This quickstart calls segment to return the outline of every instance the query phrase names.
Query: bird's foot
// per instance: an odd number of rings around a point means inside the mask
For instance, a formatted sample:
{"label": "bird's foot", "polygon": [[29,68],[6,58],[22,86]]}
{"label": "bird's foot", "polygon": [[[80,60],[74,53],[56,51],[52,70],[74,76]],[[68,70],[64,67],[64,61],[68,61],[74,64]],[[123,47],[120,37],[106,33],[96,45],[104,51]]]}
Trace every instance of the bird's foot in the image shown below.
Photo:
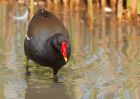
{"label": "bird's foot", "polygon": [[28,71],[26,71],[26,75],[29,76],[31,76],[31,73]]}
{"label": "bird's foot", "polygon": [[53,79],[54,82],[58,82],[58,78],[57,75],[55,75],[51,78],[49,79]]}
{"label": "bird's foot", "polygon": [[57,75],[54,75],[53,80],[56,82],[58,82],[58,78]]}

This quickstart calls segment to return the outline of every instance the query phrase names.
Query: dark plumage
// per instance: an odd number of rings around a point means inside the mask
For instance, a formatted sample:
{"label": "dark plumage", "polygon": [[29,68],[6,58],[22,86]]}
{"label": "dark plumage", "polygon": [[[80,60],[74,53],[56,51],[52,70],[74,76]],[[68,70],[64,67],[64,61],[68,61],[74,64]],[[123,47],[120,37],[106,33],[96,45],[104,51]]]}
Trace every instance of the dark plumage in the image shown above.
{"label": "dark plumage", "polygon": [[58,70],[64,65],[66,64],[70,57],[71,52],[71,48],[69,40],[69,36],[67,31],[65,27],[61,21],[55,16],[51,13],[43,9],[41,9],[35,14],[29,24],[28,28],[28,32],[27,32],[24,44],[24,48],[25,54],[26,55],[28,59],[30,59],[39,64],[45,66],[53,68],[53,74],[56,75],[57,75]]}

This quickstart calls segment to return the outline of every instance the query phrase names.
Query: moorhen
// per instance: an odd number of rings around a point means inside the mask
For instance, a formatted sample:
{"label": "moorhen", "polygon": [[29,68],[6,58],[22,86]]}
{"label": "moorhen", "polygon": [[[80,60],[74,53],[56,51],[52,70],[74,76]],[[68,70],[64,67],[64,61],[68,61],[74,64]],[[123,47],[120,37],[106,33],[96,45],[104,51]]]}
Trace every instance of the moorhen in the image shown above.
{"label": "moorhen", "polygon": [[50,67],[53,69],[53,73],[54,77],[57,77],[57,73],[59,69],[67,63],[70,57],[71,53],[71,49],[68,32],[63,24],[56,16],[49,12],[44,9],[39,9],[35,15],[34,15],[29,24],[27,33],[25,38],[24,45],[25,56],[27,57],[26,64],[26,68],[28,73],[28,63],[30,59],[39,64],[45,66]]}

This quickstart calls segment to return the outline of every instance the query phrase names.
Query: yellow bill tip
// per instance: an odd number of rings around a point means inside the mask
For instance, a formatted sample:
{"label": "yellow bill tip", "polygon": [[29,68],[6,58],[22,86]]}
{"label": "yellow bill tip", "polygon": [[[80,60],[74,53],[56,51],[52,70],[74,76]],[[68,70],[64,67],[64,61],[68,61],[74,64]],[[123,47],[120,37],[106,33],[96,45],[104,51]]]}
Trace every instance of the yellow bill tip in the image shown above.
{"label": "yellow bill tip", "polygon": [[64,57],[65,62],[69,61],[67,59],[67,57]]}

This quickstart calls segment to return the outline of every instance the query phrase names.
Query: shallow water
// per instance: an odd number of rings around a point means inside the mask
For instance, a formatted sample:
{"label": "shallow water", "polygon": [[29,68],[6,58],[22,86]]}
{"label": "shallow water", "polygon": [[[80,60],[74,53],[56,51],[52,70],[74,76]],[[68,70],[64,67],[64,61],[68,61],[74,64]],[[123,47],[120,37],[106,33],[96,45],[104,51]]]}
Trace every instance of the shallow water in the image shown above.
{"label": "shallow water", "polygon": [[69,32],[71,40],[72,48],[72,55],[70,60],[68,64],[63,67],[58,74],[58,78],[59,82],[54,82],[52,78],[52,73],[51,69],[39,66],[30,60],[30,66],[31,76],[25,76],[25,71],[24,60],[25,58],[23,49],[23,45],[25,34],[27,30],[28,22],[28,18],[20,19],[12,16],[22,16],[26,11],[26,7],[22,5],[18,5],[12,6],[9,4],[0,4],[0,99],[140,99],[140,40],[140,27],[127,23],[119,24],[117,23],[115,15],[111,14],[100,15],[99,12],[93,16],[89,16],[87,12],[83,11],[74,11],[55,9],[50,9],[55,15],[63,21]]}

